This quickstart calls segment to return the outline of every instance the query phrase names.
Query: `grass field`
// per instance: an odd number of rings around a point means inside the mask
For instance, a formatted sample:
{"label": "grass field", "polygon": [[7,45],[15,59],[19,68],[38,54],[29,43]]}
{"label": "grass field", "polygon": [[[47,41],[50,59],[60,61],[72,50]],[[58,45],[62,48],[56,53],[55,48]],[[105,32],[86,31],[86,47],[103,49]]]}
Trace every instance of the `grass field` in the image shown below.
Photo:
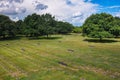
{"label": "grass field", "polygon": [[112,41],[113,39],[110,41],[105,41],[101,43],[96,41],[92,43],[92,40],[84,40],[87,39],[83,37],[79,34],[74,34],[70,35],[53,35],[51,39],[31,39],[29,40],[25,38],[21,38],[21,39],[0,41],[0,80],[120,80],[120,39],[116,39],[116,41]]}

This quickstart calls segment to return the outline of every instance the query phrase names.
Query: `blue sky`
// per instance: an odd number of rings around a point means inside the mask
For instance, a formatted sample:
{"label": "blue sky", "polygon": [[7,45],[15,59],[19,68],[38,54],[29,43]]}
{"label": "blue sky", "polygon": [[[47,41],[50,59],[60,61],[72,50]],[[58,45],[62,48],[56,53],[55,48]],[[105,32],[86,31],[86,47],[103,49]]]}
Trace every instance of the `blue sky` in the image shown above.
{"label": "blue sky", "polygon": [[113,6],[120,5],[120,0],[91,0],[92,3],[95,3],[101,5],[105,7]]}
{"label": "blue sky", "polygon": [[88,17],[92,14],[104,12],[111,14],[111,15],[120,17],[120,0],[0,0],[0,14],[3,14],[9,16],[12,20],[16,21],[20,19],[24,19],[27,15],[29,15],[33,13],[36,13],[41,15],[42,14],[49,13],[55,16],[57,20],[59,20],[66,21],[78,26],[82,25],[87,17]]}
{"label": "blue sky", "polygon": [[[106,12],[112,14],[114,17],[115,13],[120,12],[120,0],[92,0],[91,2],[95,4],[99,4],[101,8],[102,7],[102,9],[100,9],[99,13],[100,12]],[[119,14],[120,16],[120,13]]]}

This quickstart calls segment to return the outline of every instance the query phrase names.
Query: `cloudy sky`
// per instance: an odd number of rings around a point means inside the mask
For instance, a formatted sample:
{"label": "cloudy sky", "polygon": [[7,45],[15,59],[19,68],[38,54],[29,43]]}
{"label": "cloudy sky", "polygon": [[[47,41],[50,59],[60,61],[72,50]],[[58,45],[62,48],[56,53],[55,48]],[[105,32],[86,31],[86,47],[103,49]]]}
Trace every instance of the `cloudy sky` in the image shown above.
{"label": "cloudy sky", "polygon": [[120,0],[0,0],[0,14],[8,15],[12,20],[16,21],[20,19],[25,19],[23,18],[30,14],[35,13],[40,14],[49,13],[55,16],[57,20],[60,20],[69,22],[75,25],[79,25],[78,26],[83,24],[85,19],[89,16],[94,13],[98,13],[105,12],[112,14],[113,16],[117,16],[120,17]]}

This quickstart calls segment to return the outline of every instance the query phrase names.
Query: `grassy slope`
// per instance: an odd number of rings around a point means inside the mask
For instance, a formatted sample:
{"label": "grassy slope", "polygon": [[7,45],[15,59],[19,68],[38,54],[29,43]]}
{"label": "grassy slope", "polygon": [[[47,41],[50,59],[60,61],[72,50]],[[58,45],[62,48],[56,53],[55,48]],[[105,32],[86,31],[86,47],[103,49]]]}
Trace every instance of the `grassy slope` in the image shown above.
{"label": "grassy slope", "polygon": [[75,34],[71,35],[56,35],[59,37],[63,37],[59,39],[48,40],[44,39],[34,40],[30,40],[24,39],[16,40],[0,41],[0,80],[17,80],[15,79],[22,80],[120,80],[120,39],[116,39],[118,40],[118,42],[108,43],[97,43],[84,41],[85,38],[84,38],[78,34]]}

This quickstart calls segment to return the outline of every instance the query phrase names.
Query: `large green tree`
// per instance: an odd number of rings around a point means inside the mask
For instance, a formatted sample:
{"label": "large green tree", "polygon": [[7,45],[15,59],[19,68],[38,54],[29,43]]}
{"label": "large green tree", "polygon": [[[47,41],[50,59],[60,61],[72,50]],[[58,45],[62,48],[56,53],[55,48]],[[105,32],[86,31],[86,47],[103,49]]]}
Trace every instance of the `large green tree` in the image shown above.
{"label": "large green tree", "polygon": [[115,27],[113,26],[114,24],[113,20],[114,22],[114,17],[112,15],[104,13],[100,13],[102,14],[94,14],[87,18],[84,24],[83,25],[83,34],[89,36],[87,37],[98,38],[101,40],[104,38],[109,38],[114,36],[115,35],[111,33],[111,29],[114,30],[111,28]]}
{"label": "large green tree", "polygon": [[110,31],[115,37],[120,37],[120,18],[119,17],[115,17],[112,23],[112,29],[111,27]]}
{"label": "large green tree", "polygon": [[[42,29],[41,30],[42,33],[40,34],[47,35],[48,38],[48,35],[53,34],[55,33],[56,25],[55,17],[50,14],[46,13],[48,14],[44,14],[40,16],[41,20]],[[43,30],[43,31],[42,32],[42,30]]]}
{"label": "large green tree", "polygon": [[15,37],[16,33],[15,22],[14,23],[11,19],[10,21],[10,18],[4,15],[0,15],[0,37],[2,38],[11,37]]}
{"label": "large green tree", "polygon": [[72,32],[73,28],[73,25],[67,22],[58,21],[56,27],[56,32],[60,34],[66,34]]}
{"label": "large green tree", "polygon": [[82,33],[82,26],[80,27],[74,27],[73,32],[74,33]]}
{"label": "large green tree", "polygon": [[35,14],[29,15],[25,18],[24,23],[26,24],[26,28],[24,32],[25,32],[26,35],[34,37],[38,37],[40,35],[47,35],[48,37],[49,34],[53,34],[54,33],[55,25],[56,27],[55,22],[56,22],[54,17],[50,14],[48,14],[38,15],[34,13]]}
{"label": "large green tree", "polygon": [[23,22],[25,21],[19,20],[16,22],[15,21],[16,25],[16,31],[18,35],[21,34],[19,35],[24,35],[25,30],[26,28],[26,24]]}
{"label": "large green tree", "polygon": [[38,15],[34,13],[35,14],[29,15],[24,19],[24,23],[26,24],[26,28],[25,28],[24,32],[26,36],[36,37],[39,36],[40,32],[39,34],[39,26],[40,22],[39,24],[40,20],[40,15]]}

